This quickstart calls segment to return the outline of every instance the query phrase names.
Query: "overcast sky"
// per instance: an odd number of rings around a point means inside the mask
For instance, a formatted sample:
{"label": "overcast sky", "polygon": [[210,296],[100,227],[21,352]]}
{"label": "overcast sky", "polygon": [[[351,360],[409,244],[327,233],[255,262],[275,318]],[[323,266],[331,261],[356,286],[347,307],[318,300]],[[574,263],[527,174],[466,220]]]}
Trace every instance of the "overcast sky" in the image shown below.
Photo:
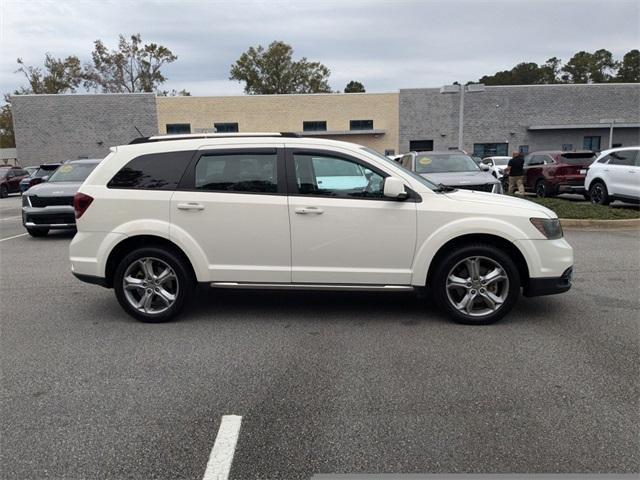
{"label": "overcast sky", "polygon": [[230,65],[249,47],[281,39],[294,47],[296,58],[303,56],[323,63],[331,69],[330,86],[341,91],[349,80],[359,80],[372,92],[396,91],[401,88],[438,86],[456,81],[464,82],[511,67],[522,61],[543,62],[553,55],[567,61],[574,52],[607,48],[617,58],[640,45],[640,0],[518,0],[504,1],[354,0],[198,1],[20,0],[0,0],[0,85],[2,93],[11,91],[26,82],[15,72],[17,56],[29,64],[41,64],[46,51],[58,57],[74,54],[88,62],[94,39],[101,39],[111,48],[116,46],[118,34],[141,33],[144,41],[162,43],[178,55],[178,60],[164,69],[168,80],[163,89],[186,89],[196,95],[242,94],[242,84],[228,80]]}

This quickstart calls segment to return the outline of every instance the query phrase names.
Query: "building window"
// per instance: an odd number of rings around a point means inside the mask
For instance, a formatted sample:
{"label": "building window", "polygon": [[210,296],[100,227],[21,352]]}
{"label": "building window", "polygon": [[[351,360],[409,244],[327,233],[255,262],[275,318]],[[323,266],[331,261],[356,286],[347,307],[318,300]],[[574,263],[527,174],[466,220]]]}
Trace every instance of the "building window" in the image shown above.
{"label": "building window", "polygon": [[586,150],[596,151],[600,151],[601,137],[599,136],[585,136],[583,142],[583,148]]}
{"label": "building window", "polygon": [[238,123],[214,123],[214,128],[215,126],[216,133],[235,133],[239,131]]}
{"label": "building window", "polygon": [[621,143],[613,143],[612,146],[612,148],[618,148],[623,146],[623,144]]}
{"label": "building window", "polygon": [[409,143],[409,151],[433,151],[433,140],[411,140]]}
{"label": "building window", "polygon": [[189,123],[181,123],[177,124],[166,124],[166,130],[167,134],[190,134],[191,132],[191,127]]}
{"label": "building window", "polygon": [[384,151],[384,155],[387,156],[391,156],[395,155],[395,150],[393,149],[385,149]]}
{"label": "building window", "polygon": [[350,130],[373,130],[373,120],[351,120],[350,123]]}
{"label": "building window", "polygon": [[529,145],[520,145],[518,148],[519,153],[525,155],[529,153]]}
{"label": "building window", "polygon": [[573,144],[562,144],[562,151],[572,151],[573,149]]}
{"label": "building window", "polygon": [[475,143],[473,152],[474,156],[482,158],[489,156],[508,156],[508,143]]}
{"label": "building window", "polygon": [[303,131],[326,131],[327,129],[327,122],[325,121],[303,121]]}

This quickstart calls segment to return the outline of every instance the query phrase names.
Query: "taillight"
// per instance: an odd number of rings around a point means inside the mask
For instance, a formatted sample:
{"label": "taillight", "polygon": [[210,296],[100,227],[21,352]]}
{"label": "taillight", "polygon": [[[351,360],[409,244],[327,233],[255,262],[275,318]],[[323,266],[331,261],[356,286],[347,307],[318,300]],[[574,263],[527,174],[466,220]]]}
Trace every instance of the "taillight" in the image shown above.
{"label": "taillight", "polygon": [[93,199],[94,198],[90,196],[79,192],[74,195],[73,203],[75,215],[75,218],[78,219],[82,216],[92,203]]}

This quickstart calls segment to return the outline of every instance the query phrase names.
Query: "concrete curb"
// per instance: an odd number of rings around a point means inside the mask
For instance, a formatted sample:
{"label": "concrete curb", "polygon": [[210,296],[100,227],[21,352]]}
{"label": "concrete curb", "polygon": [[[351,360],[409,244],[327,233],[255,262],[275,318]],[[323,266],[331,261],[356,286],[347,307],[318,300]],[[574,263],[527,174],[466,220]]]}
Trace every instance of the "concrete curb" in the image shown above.
{"label": "concrete curb", "polygon": [[640,218],[636,219],[607,220],[585,219],[559,219],[563,228],[572,229],[579,229],[583,228],[600,229],[604,230],[622,228],[636,228],[640,229]]}

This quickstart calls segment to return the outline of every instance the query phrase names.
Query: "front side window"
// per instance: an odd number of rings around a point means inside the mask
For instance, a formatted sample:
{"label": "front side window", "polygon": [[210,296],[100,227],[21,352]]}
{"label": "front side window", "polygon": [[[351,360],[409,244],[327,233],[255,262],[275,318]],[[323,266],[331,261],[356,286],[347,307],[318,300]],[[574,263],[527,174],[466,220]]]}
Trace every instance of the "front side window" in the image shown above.
{"label": "front side window", "polygon": [[99,163],[88,162],[86,163],[69,163],[61,166],[50,176],[49,182],[83,182]]}
{"label": "front side window", "polygon": [[231,123],[227,122],[229,123],[214,123],[214,125],[216,133],[234,133],[239,132],[239,127],[238,123]]}
{"label": "front side window", "polygon": [[383,198],[384,177],[365,166],[353,161],[328,155],[304,154],[294,154],[294,164],[297,186],[300,194],[352,198]]}
{"label": "front side window", "polygon": [[160,153],[143,155],[135,158],[126,164],[107,184],[107,188],[158,190],[175,190],[193,154],[189,151]]}
{"label": "front side window", "polygon": [[277,193],[277,153],[258,153],[242,152],[244,153],[218,154],[208,154],[201,156],[196,165],[195,172],[195,189],[206,191],[231,192]]}
{"label": "front side window", "polygon": [[350,123],[350,130],[373,130],[373,120],[351,120]]}

